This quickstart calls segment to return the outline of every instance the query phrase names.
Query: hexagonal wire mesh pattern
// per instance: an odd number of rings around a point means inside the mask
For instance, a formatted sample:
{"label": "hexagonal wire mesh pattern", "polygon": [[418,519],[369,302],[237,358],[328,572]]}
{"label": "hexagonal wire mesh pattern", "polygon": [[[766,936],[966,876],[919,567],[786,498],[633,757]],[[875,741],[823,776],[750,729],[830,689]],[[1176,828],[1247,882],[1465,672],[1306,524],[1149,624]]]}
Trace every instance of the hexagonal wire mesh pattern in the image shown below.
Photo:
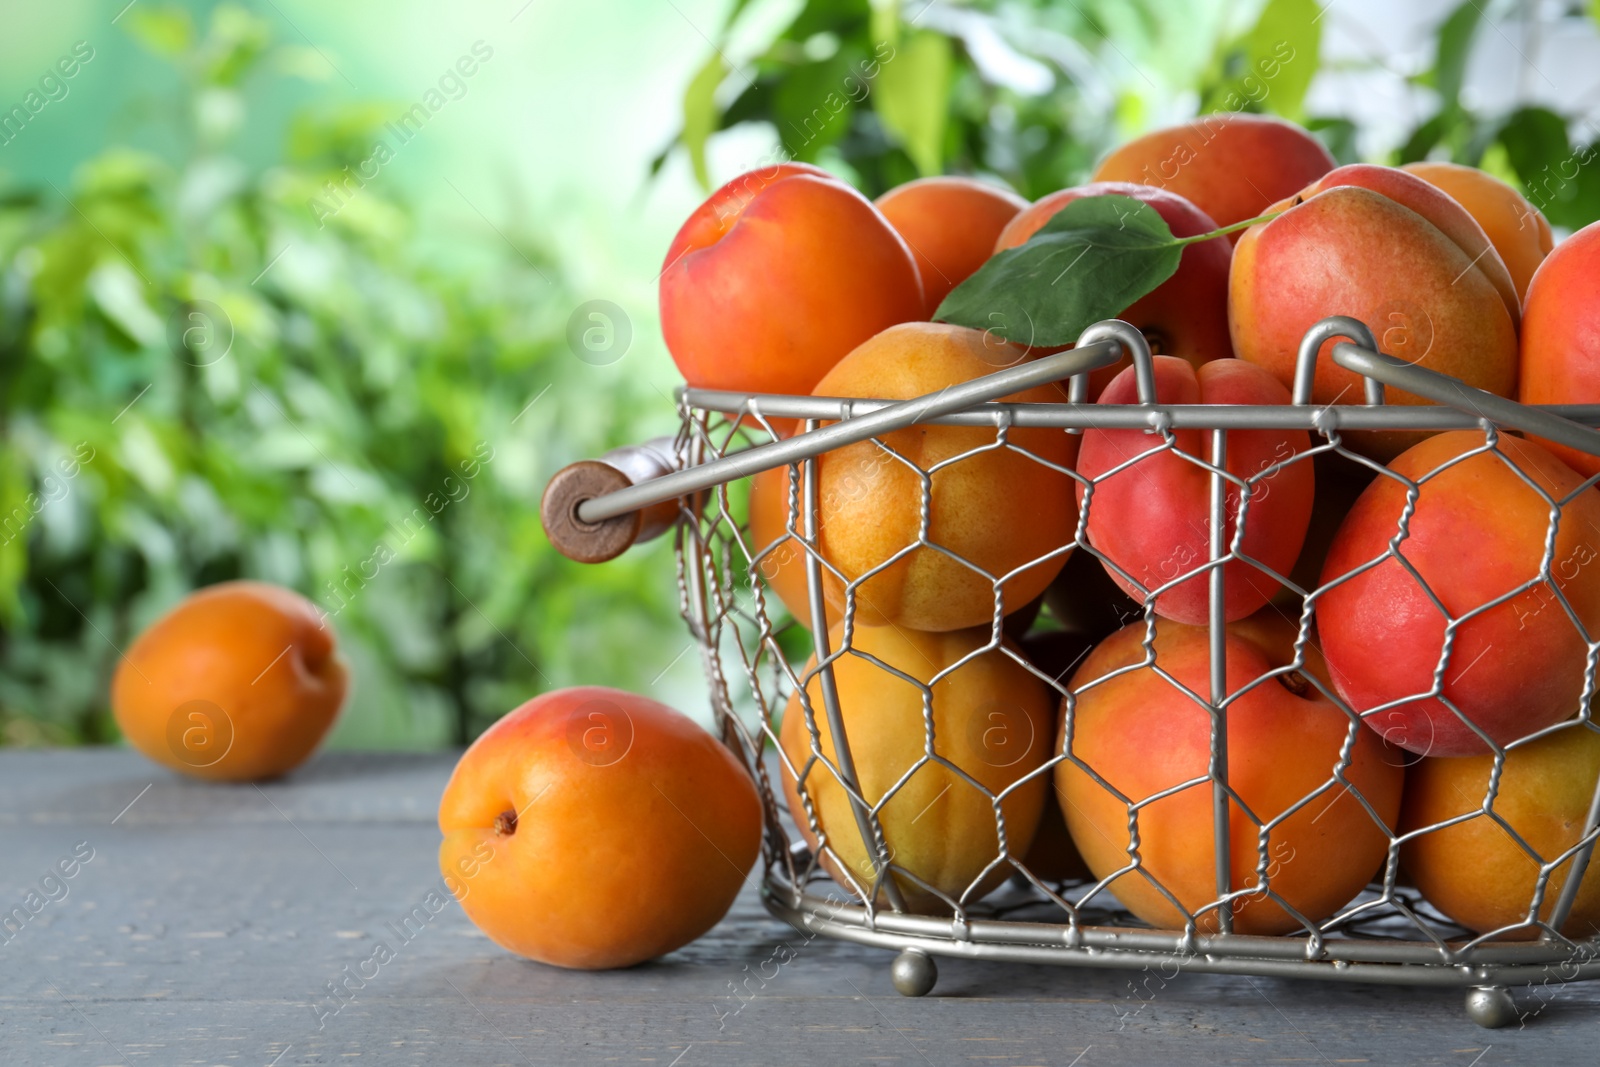
{"label": "hexagonal wire mesh pattern", "polygon": [[[903,467],[919,492],[916,534],[870,569],[849,577],[826,558],[818,530],[826,492],[815,451],[780,469],[787,498],[780,535],[757,544],[749,528],[749,479],[732,476],[682,499],[677,551],[683,612],[699,644],[723,736],[753,771],[766,809],[763,892],[769,909],[802,929],[900,950],[915,993],[933,985],[918,953],[1134,968],[1171,964],[1182,969],[1474,987],[1468,1009],[1485,1026],[1505,1022],[1504,985],[1600,977],[1600,940],[1575,940],[1560,934],[1597,836],[1600,790],[1573,845],[1542,856],[1495,807],[1505,754],[1559,731],[1597,729],[1588,715],[1600,647],[1562,585],[1586,560],[1556,553],[1564,511],[1595,479],[1557,496],[1515,461],[1500,423],[1545,431],[1545,413],[1425,380],[1375,352],[1370,333],[1351,319],[1320,323],[1305,339],[1293,405],[1239,410],[1155,405],[1149,352],[1129,327],[1111,335],[1134,354],[1141,404],[1085,406],[1085,375],[1074,377],[1069,404],[988,404],[940,414],[927,423],[972,427],[972,445],[924,469],[880,434],[865,445],[878,463]],[[1486,794],[1457,816],[1402,831],[1376,800],[1352,772],[1361,742],[1377,735],[1315,668],[1317,610],[1342,584],[1391,563],[1405,569],[1444,623],[1431,685],[1366,711],[1367,717],[1419,700],[1467,725],[1495,752]],[[1503,465],[1541,501],[1550,518],[1538,571],[1487,601],[1453,613],[1406,556],[1412,520],[1428,484],[1459,465],[1488,458]],[[1390,540],[1376,556],[1311,589],[1242,550],[1251,516],[1280,472],[1335,455],[1394,482],[1406,501]],[[1469,721],[1451,695],[1470,664],[1457,663],[1457,646],[1472,621],[1507,608],[1564,616],[1588,653],[1569,719],[1502,746]],[[931,537],[935,477],[1002,450],[1071,481],[1080,501],[1075,530],[1038,557],[1001,575]],[[1069,551],[1093,556],[1135,594],[1138,658],[1100,670],[1048,676],[1005,637],[1006,584],[1031,567],[1059,562]],[[1075,720],[1097,691],[1137,671],[1158,677],[1206,722],[1209,760],[1199,772],[1149,795],[1126,795],[1075,748]],[[1206,554],[1176,561],[1151,588],[1120,568],[1086,536],[1097,490],[1112,477],[1166,453],[1204,472],[1210,488]],[[1407,884],[1400,862],[1402,845],[1469,820],[1493,820],[1538,870],[1525,916],[1479,935],[1452,923]],[[878,654],[858,621],[867,583],[916,554],[936,554],[991,587],[992,616],[963,647],[920,665]],[[1228,719],[1265,686],[1282,684],[1323,702],[1344,718],[1315,782],[1291,802],[1255,809],[1229,780]],[[1031,869],[1014,815],[1026,793],[1043,794],[1063,765],[1071,765],[1125,815],[1124,861],[1102,876],[1052,881]],[[1040,760],[972,764],[972,735],[950,737],[937,693],[980,662],[1000,673],[1022,671],[1050,688],[1061,726]],[[1380,839],[1371,882],[1322,914],[1306,915],[1283,893],[1285,825],[1339,802]],[[683,391],[679,469],[692,470],[780,436],[774,419],[843,420],[888,404]],[[955,884],[934,884],[924,861],[897,856],[886,810],[929,778],[984,810],[986,826],[968,829],[964,847],[985,851]],[[1154,805],[1195,790],[1210,809],[1215,893],[1202,901],[1167,884],[1145,863],[1143,825]],[[1292,658],[1248,678],[1231,676],[1222,599],[1241,569],[1289,592],[1273,601],[1292,637]],[[863,775],[847,724],[890,708],[850,709],[839,682],[845,670],[891,676],[922,722],[905,759]],[[1021,430],[1072,433],[1110,426],[1144,430],[1149,442],[1137,456],[1091,479],[1020,444]],[[1168,668],[1157,651],[1156,600],[1184,582],[1208,583],[1205,670]],[[1473,445],[1413,479],[1349,447],[1351,432],[1455,429],[1476,432]],[[1344,337],[1334,358],[1367,374],[1365,407],[1310,407],[1310,371],[1322,343]],[[1288,427],[1306,430],[1307,448],[1280,454],[1243,478],[1222,466],[1231,433]],[[805,601],[792,619],[769,580],[786,566],[803,568]],[[1456,406],[1384,407],[1381,378]],[[1139,920],[1117,897],[1157,894],[1172,918],[1158,927]],[[1273,905],[1287,932],[1237,933],[1236,914]],[[804,719],[799,751],[782,737],[784,705]],[[1241,830],[1254,841],[1246,877],[1229,847]],[[1208,456],[1179,446],[1182,428],[1198,430]],[[1571,408],[1559,410],[1593,426],[1600,410]],[[1314,852],[1296,861],[1313,869],[1327,858]]]}

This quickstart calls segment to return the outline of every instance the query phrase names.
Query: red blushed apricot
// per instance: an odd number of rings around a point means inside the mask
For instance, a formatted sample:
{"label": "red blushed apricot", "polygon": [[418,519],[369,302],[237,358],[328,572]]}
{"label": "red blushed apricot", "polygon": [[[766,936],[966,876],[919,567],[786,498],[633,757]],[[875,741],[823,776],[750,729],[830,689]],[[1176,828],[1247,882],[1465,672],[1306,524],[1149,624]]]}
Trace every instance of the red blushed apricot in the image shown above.
{"label": "red blushed apricot", "polygon": [[1244,113],[1210,115],[1145,135],[1116,148],[1095,170],[1093,181],[1139,182],[1181,195],[1223,227],[1258,216],[1276,201],[1289,197],[1334,168],[1336,163],[1323,145],[1302,128],[1281,119]]}
{"label": "red blushed apricot", "polygon": [[890,325],[923,317],[924,291],[912,252],[877,209],[858,192],[813,166],[791,163],[745,174],[720,189],[688,218],[670,246],[659,285],[663,335],[676,364],[691,387],[805,395],[849,350]]}
{"label": "red blushed apricot", "polygon": [[[1150,879],[1166,887],[1203,933],[1217,929],[1217,896],[1210,749],[1212,714],[1189,693],[1210,693],[1209,630],[1162,619],[1156,624],[1153,665],[1147,663],[1144,621],[1120,631],[1098,646],[1072,678],[1076,699],[1072,732],[1064,739],[1070,759],[1056,765],[1055,786],[1072,838],[1096,879],[1113,878],[1108,890],[1138,917],[1159,928],[1182,928],[1183,915]],[[1281,650],[1292,645],[1292,632],[1268,641],[1235,623],[1227,628],[1224,674],[1228,691],[1227,771],[1230,788],[1243,804],[1230,803],[1228,852],[1233,891],[1254,891],[1234,901],[1234,929],[1241,934],[1282,934],[1304,928],[1267,890],[1314,923],[1327,918],[1356,896],[1382,864],[1400,808],[1404,770],[1378,737],[1358,725],[1294,671],[1252,683],[1293,663]],[[1277,618],[1262,625],[1290,632],[1294,627]],[[1136,825],[1130,833],[1129,803],[1138,804]],[[1264,836],[1258,820],[1276,823]],[[1137,847],[1139,869],[1129,868]]]}
{"label": "red blushed apricot", "polygon": [[[1088,509],[1088,542],[1134,579],[1130,581],[1107,566],[1114,582],[1137,601],[1177,580],[1155,598],[1156,613],[1189,624],[1208,619],[1210,570],[1199,570],[1210,557],[1210,472],[1194,460],[1215,463],[1210,431],[1182,429],[1175,432],[1176,450],[1163,448],[1163,439],[1140,430],[1089,430],[1083,433],[1077,469],[1084,478],[1099,479],[1091,491],[1079,484],[1079,507]],[[1304,430],[1234,430],[1227,435],[1226,470],[1251,485],[1248,504],[1239,486],[1228,484],[1225,535],[1231,548],[1242,513],[1245,529],[1237,559],[1224,565],[1226,618],[1231,621],[1250,615],[1263,606],[1282,584],[1267,571],[1287,576],[1303,545],[1313,499],[1314,475],[1311,460],[1289,462],[1310,447]],[[1288,390],[1262,369],[1232,358],[1208,363],[1197,369],[1173,357],[1155,357],[1157,401],[1164,404],[1233,404],[1288,405]],[[1137,404],[1134,371],[1129,367],[1106,388],[1100,404]]]}
{"label": "red blushed apricot", "polygon": [[[1196,366],[1233,355],[1228,329],[1227,298],[1231,246],[1222,239],[1199,242],[1184,249],[1178,269],[1173,276],[1117,316],[1141,330],[1155,353],[1176,356]],[[1022,245],[1070,202],[1085,197],[1120,195],[1138,199],[1157,211],[1176,237],[1192,237],[1218,229],[1214,220],[1179,195],[1153,187],[1122,182],[1099,182],[1058,191],[1042,198],[1010,222],[997,240],[995,252]],[[1093,398],[1129,361],[1125,360],[1090,374],[1091,392]],[[1014,343],[1029,344],[1027,336],[1007,336]]]}
{"label": "red blushed apricot", "polygon": [[938,177],[921,178],[895,187],[878,198],[875,205],[911,248],[925,289],[925,317],[931,318],[949,292],[983,265],[992,254],[995,242],[1008,222],[1028,206],[1027,201],[1007,189],[968,177]]}
{"label": "red blushed apricot", "polygon": [[[1519,399],[1527,404],[1590,404],[1600,402],[1600,225],[1591,224],[1558,245],[1533,275],[1526,298],[1520,345],[1521,381]],[[1600,473],[1600,457],[1548,442],[1541,442],[1586,477]]]}
{"label": "red blushed apricot", "polygon": [[[1325,317],[1346,314],[1369,325],[1382,351],[1504,397],[1513,394],[1517,373],[1517,322],[1490,274],[1499,264],[1491,247],[1470,253],[1430,219],[1379,191],[1353,184],[1340,184],[1310,195],[1267,222],[1248,228],[1236,247],[1230,277],[1229,319],[1236,355],[1268,370],[1287,387],[1292,385],[1299,345],[1305,332]],[[1318,405],[1364,403],[1362,378],[1334,363],[1327,347],[1317,361],[1312,400]],[[1420,438],[1418,433],[1388,431],[1350,435],[1350,442],[1380,458],[1389,459]],[[1385,399],[1392,405],[1425,404],[1423,398],[1392,388]],[[1488,274],[1482,263],[1493,260]]]}
{"label": "red blushed apricot", "polygon": [[[1555,592],[1559,591],[1590,635],[1600,632],[1600,494],[1541,446],[1510,436],[1499,437],[1499,455],[1482,451],[1485,436],[1479,431],[1455,431],[1431,437],[1394,459],[1389,470],[1420,484],[1413,511],[1405,483],[1381,473],[1359,498],[1337,533],[1321,575],[1322,585],[1335,584],[1316,601],[1317,624],[1331,675],[1340,695],[1379,733],[1395,745],[1429,756],[1462,756],[1488,751],[1476,734],[1445,704],[1446,700],[1498,744],[1505,744],[1579,713],[1587,653],[1587,643]],[[1553,510],[1522,475],[1562,504],[1549,570],[1551,581],[1516,592],[1539,575]],[[1446,637],[1446,613],[1458,623],[1438,696],[1432,695]],[[1406,535],[1396,546],[1405,563],[1388,553],[1406,518]]]}
{"label": "red blushed apricot", "polygon": [[[1514,324],[1520,317],[1520,298],[1506,265],[1483,229],[1468,211],[1452,197],[1421,177],[1399,168],[1367,164],[1353,164],[1337,168],[1298,195],[1304,200],[1337,186],[1356,186],[1373,190],[1424,217],[1460,248],[1497,290]],[[1389,324],[1370,324],[1377,330]]]}

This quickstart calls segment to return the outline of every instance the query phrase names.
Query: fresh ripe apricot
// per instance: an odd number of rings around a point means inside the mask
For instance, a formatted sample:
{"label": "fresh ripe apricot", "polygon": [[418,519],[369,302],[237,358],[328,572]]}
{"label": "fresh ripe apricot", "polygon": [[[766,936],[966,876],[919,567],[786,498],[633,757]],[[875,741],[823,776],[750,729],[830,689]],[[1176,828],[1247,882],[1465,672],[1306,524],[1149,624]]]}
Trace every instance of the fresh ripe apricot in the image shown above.
{"label": "fresh ripe apricot", "polygon": [[[1490,815],[1482,811],[1494,772],[1492,755],[1424,759],[1408,770],[1401,824],[1404,834],[1469,815],[1474,817],[1411,839],[1402,849],[1402,863],[1426,899],[1452,920],[1480,934],[1530,921],[1541,863],[1554,863],[1579,844],[1600,770],[1600,738],[1592,725],[1577,723],[1507,753]],[[1591,859],[1562,932],[1575,938],[1600,934],[1600,875]],[[1537,917],[1546,922],[1574,867],[1570,857],[1551,870]],[[1521,937],[1538,937],[1537,927],[1520,931]],[[1511,834],[1522,837],[1526,850]]]}
{"label": "fresh ripe apricot", "polygon": [[687,384],[696,387],[769,393],[806,394],[848,351],[890,325],[923,318],[924,300],[920,275],[909,248],[869,200],[818,168],[797,162],[745,173],[721,188],[688,218],[670,246],[660,281],[660,306],[664,339]]}
{"label": "fresh ripe apricot", "polygon": [[[1184,248],[1177,271],[1166,281],[1116,316],[1140,329],[1154,353],[1178,356],[1196,366],[1233,355],[1227,320],[1227,297],[1231,246],[1221,239],[1199,242]],[[1122,195],[1144,202],[1154,209],[1178,238],[1213,232],[1218,226],[1211,218],[1178,194],[1149,186],[1120,182],[1101,182],[1057,191],[1045,196],[1010,222],[997,240],[995,252],[1022,245],[1069,203],[1083,197]],[[1126,357],[1115,365],[1094,371],[1090,376],[1091,400],[1129,363]],[[1006,339],[1028,345],[1030,338],[1013,329]]]}
{"label": "fresh ripe apricot", "polygon": [[[1161,619],[1156,624],[1153,665],[1145,665],[1146,624],[1139,622],[1105,640],[1072,678],[1077,697],[1068,760],[1056,765],[1056,789],[1073,839],[1097,880],[1116,876],[1107,889],[1138,917],[1160,928],[1182,928],[1185,918],[1151,881],[1169,890],[1203,933],[1217,930],[1217,911],[1199,911],[1217,901],[1210,752],[1212,720],[1208,709],[1179,688],[1210,694],[1209,630]],[[1274,653],[1275,644],[1230,626],[1225,645],[1228,784],[1257,819],[1276,823],[1266,835],[1236,802],[1229,805],[1230,883],[1233,891],[1253,891],[1234,901],[1234,929],[1240,933],[1280,935],[1303,927],[1266,892],[1275,894],[1312,922],[1324,920],[1356,896],[1382,864],[1400,806],[1403,771],[1378,737],[1339,710],[1296,672],[1286,672],[1242,692],[1247,685],[1294,662]],[[1130,834],[1129,804],[1139,804],[1135,828],[1139,869],[1128,869],[1135,838]],[[1341,770],[1341,753],[1348,747],[1350,763]],[[1361,800],[1371,805],[1381,823],[1370,817]]]}
{"label": "fresh ripe apricot", "polygon": [[[1560,243],[1533,275],[1526,297],[1521,337],[1521,381],[1519,399],[1526,404],[1590,404],[1600,402],[1600,285],[1600,224],[1591,224]],[[1553,442],[1540,442],[1585,476],[1600,474],[1600,458]]]}
{"label": "fresh ripe apricot", "polygon": [[[1482,431],[1454,431],[1426,439],[1391,462],[1391,472],[1420,484],[1413,503],[1404,482],[1381,473],[1361,495],[1338,531],[1324,567],[1321,584],[1336,583],[1316,601],[1317,628],[1339,694],[1391,743],[1424,755],[1461,756],[1486,751],[1486,746],[1445,700],[1498,744],[1505,744],[1580,712],[1588,644],[1557,596],[1558,589],[1590,635],[1600,631],[1600,490],[1581,489],[1581,478],[1539,445],[1510,436],[1498,438],[1499,455],[1485,451]],[[1540,575],[1553,509],[1524,477],[1561,504],[1547,581],[1518,592]],[[1459,622],[1450,645],[1448,666],[1436,696],[1434,679],[1446,646],[1446,612]],[[1406,535],[1396,546],[1405,563],[1388,554],[1404,519]]]}
{"label": "fresh ripe apricot", "polygon": [[[1299,344],[1307,330],[1328,315],[1348,315],[1369,325],[1382,351],[1504,397],[1513,394],[1517,381],[1517,334],[1515,318],[1491,275],[1498,264],[1492,247],[1470,252],[1427,217],[1375,190],[1355,184],[1337,184],[1290,204],[1273,220],[1248,228],[1236,246],[1231,273],[1229,316],[1236,355],[1267,369],[1286,386],[1292,386]],[[1362,378],[1331,361],[1331,342],[1318,356],[1312,400],[1318,405],[1364,403]],[[1352,445],[1388,460],[1420,438],[1417,432],[1387,431],[1348,435]],[[1427,403],[1416,395],[1389,388],[1385,397],[1390,405]],[[1451,212],[1452,226],[1461,222],[1465,212]]]}
{"label": "fresh ripe apricot", "polygon": [[1443,161],[1420,161],[1403,165],[1403,169],[1432,184],[1454,199],[1473,216],[1492,242],[1507,267],[1519,301],[1524,298],[1533,273],[1553,248],[1554,242],[1550,225],[1541,212],[1511,186],[1478,168]]}
{"label": "fresh ripe apricot", "polygon": [[[1088,429],[1083,432],[1077,471],[1094,486],[1078,485],[1079,507],[1088,509],[1087,542],[1107,557],[1107,571],[1120,588],[1140,602],[1155,593],[1154,610],[1162,616],[1191,624],[1207,621],[1210,601],[1211,473],[1198,462],[1216,463],[1210,431],[1182,428],[1173,433],[1175,448],[1166,447],[1164,438],[1139,429]],[[1225,614],[1229,622],[1255,613],[1275,594],[1300,553],[1312,507],[1315,474],[1310,459],[1291,462],[1311,446],[1305,430],[1234,430],[1227,437],[1225,470],[1248,483],[1249,495],[1230,481],[1226,486],[1225,546],[1231,549],[1242,518],[1244,531],[1238,546],[1240,557],[1225,564]],[[1288,405],[1289,391],[1263,369],[1233,358],[1206,363],[1197,370],[1179,358],[1155,356],[1156,402],[1168,404]],[[1110,384],[1100,398],[1102,404],[1137,404],[1134,368],[1129,367]]]}
{"label": "fresh ripe apricot", "polygon": [[[757,473],[752,479],[749,508],[749,535],[751,552],[766,554],[753,566],[768,589],[777,596],[795,620],[810,629],[812,619],[808,596],[807,553],[797,536],[789,533],[791,469],[785,466]],[[829,626],[839,619],[839,611],[831,605],[824,605]],[[795,524],[796,534],[804,534],[803,517],[797,517]]]}
{"label": "fresh ripe apricot", "polygon": [[[821,555],[851,582],[875,572],[855,589],[857,621],[869,625],[893,624],[923,630],[952,630],[991,622],[996,613],[995,581],[1003,577],[1003,611],[1009,614],[1040,594],[1059,570],[1074,533],[1076,513],[1070,476],[1043,463],[1069,468],[1077,451],[1077,438],[1056,429],[1010,428],[1006,448],[996,448],[997,432],[984,426],[915,426],[884,435],[881,444],[869,440],[833,450],[819,459]],[[854,350],[817,386],[816,394],[900,400],[923,396],[1021,362],[1028,354],[982,331],[937,323],[908,323],[888,329]],[[943,464],[929,476],[929,542],[963,558],[986,575],[932,547],[918,546],[924,488],[921,474]],[[1065,387],[1052,383],[1009,396],[1011,402],[1054,402],[1065,400]],[[829,600],[842,611],[846,600],[844,585],[831,574],[824,579]]]}
{"label": "fresh ripe apricot", "polygon": [[576,687],[543,694],[505,715],[471,745],[458,762],[439,804],[440,864],[447,885],[474,923],[502,948],[544,963],[581,970],[624,967],[671,952],[706,933],[728,912],[757,856],[762,828],[761,804],[751,777],[733,754],[697,724],[667,706],[639,695],[604,687]]}
{"label": "fresh ripe apricot", "polygon": [[291,590],[260,581],[229,581],[195,591],[144,631],[128,648],[112,679],[111,702],[118,726],[132,746],[167,767],[202,779],[239,781],[266,779],[285,774],[309,757],[333,723],[347,692],[347,671],[332,632],[313,603]]}
{"label": "fresh ripe apricot", "polygon": [[[949,911],[942,898],[976,900],[1003,882],[1011,867],[996,858],[1023,856],[1033,839],[1044,801],[1048,778],[1036,773],[1048,759],[1054,739],[1054,694],[1014,656],[1020,655],[1010,642],[978,654],[992,639],[988,628],[936,633],[889,627],[855,626],[849,648],[833,662],[839,707],[862,798],[876,806],[898,886],[913,911]],[[864,893],[874,883],[876,855],[864,848],[850,796],[836,775],[837,753],[825,710],[821,674],[812,675],[805,686],[817,733],[812,736],[798,692],[790,697],[780,729],[785,793],[793,819],[812,848],[818,848],[817,825],[833,854],[823,853],[823,864],[841,885]],[[928,759],[923,689],[866,658],[870,656],[926,686],[944,671],[930,690],[934,753],[961,771]],[[991,796],[1005,791],[1003,840]],[[839,625],[830,636],[835,653],[843,647],[844,629]],[[815,669],[814,656],[802,677]],[[905,778],[892,797],[883,797]]]}
{"label": "fresh ripe apricot", "polygon": [[1239,112],[1208,115],[1190,122],[1158,130],[1131,141],[1112,151],[1094,172],[1093,181],[1137,182],[1170,191],[1184,197],[1223,227],[1262,215],[1272,203],[1290,196],[1335,167],[1335,161],[1319,141],[1297,125],[1272,117]]}
{"label": "fresh ripe apricot", "polygon": [[925,289],[925,317],[930,318],[951,290],[978,269],[993,254],[995,241],[1006,224],[1027,206],[1027,201],[1003,187],[966,177],[940,176],[912,180],[887,191],[874,203],[911,248]]}
{"label": "fresh ripe apricot", "polygon": [[1466,253],[1499,293],[1514,324],[1520,319],[1520,297],[1507,268],[1484,229],[1464,207],[1452,197],[1420,177],[1400,168],[1368,164],[1353,164],[1337,168],[1298,194],[1302,200],[1339,186],[1355,186],[1370,189],[1415,212],[1430,222]]}

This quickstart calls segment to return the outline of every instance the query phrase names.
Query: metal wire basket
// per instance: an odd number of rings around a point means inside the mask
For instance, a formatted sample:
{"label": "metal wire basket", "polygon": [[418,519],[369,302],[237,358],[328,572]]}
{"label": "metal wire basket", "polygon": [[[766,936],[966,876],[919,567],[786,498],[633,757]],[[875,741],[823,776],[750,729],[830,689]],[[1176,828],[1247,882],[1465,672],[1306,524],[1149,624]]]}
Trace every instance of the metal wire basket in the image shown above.
{"label": "metal wire basket", "polygon": [[[566,468],[547,487],[541,513],[553,544],[573,559],[599,563],[647,537],[675,529],[682,612],[700,648],[717,724],[758,783],[766,814],[762,895],[769,910],[802,931],[898,950],[891,974],[900,993],[924,995],[936,984],[935,955],[1041,963],[1465,987],[1469,1015],[1483,1026],[1504,1026],[1522,1015],[1509,989],[1600,977],[1600,938],[1564,935],[1600,825],[1600,789],[1596,789],[1577,839],[1557,855],[1542,855],[1495,810],[1505,754],[1559,730],[1596,730],[1589,713],[1600,647],[1562,593],[1553,548],[1564,501],[1551,499],[1547,548],[1537,574],[1489,605],[1454,615],[1421,583],[1447,623],[1431,696],[1460,716],[1443,691],[1457,637],[1469,618],[1531,592],[1568,617],[1589,651],[1573,718],[1494,750],[1493,770],[1480,809],[1457,818],[1404,830],[1363,796],[1350,769],[1364,717],[1311,671],[1317,608],[1335,582],[1313,588],[1272,572],[1292,599],[1293,659],[1252,679],[1229,678],[1225,600],[1230,564],[1261,567],[1240,550],[1252,498],[1284,466],[1338,455],[1381,477],[1400,477],[1350,447],[1348,435],[1369,432],[1470,430],[1515,470],[1503,433],[1517,430],[1600,455],[1600,407],[1527,407],[1381,354],[1361,322],[1336,317],[1317,324],[1302,341],[1291,406],[1164,405],[1156,403],[1152,360],[1143,336],[1123,322],[1097,323],[1070,350],[1002,369],[926,397],[897,401],[680,390],[680,434]],[[1046,557],[1077,551],[1107,561],[1085,535],[1097,481],[1035,455],[1018,442],[1026,431],[1074,433],[1109,428],[1143,430],[1155,451],[1173,451],[1208,472],[1210,509],[1206,558],[1183,562],[1163,587],[1136,590],[1143,661],[1093,678],[1048,675],[1007,639],[1006,575],[989,573],[929,538],[933,477],[953,464],[1002,451],[1053,467],[1081,489],[1077,529]],[[1155,646],[1157,597],[1182,581],[1206,582],[1208,664],[1192,688],[1167,673],[1209,724],[1209,759],[1204,773],[1156,796],[1122,796],[1074,751],[1075,718],[1098,685],[1135,669],[1165,673]],[[862,646],[861,591],[883,569],[914,552],[942,554],[992,585],[993,619],[956,660],[932,672],[889,663]],[[1349,730],[1313,789],[1278,811],[1252,811],[1229,777],[1229,718],[1256,687],[1291,676],[1344,714]],[[1454,924],[1405,882],[1402,847],[1471,818],[1495,820],[1526,854],[1537,873],[1524,920],[1478,934]],[[866,574],[846,575],[827,559],[819,533],[821,455],[862,442],[910,470],[921,489],[919,532],[901,553]],[[935,710],[937,688],[973,664],[996,657],[1051,687],[1062,725],[1043,757],[1001,776],[948,755],[963,745]],[[1286,821],[1349,792],[1375,822],[1380,843],[1366,887],[1324,916],[1305,916],[1275,888]],[[1101,876],[1045,876],[1031,867],[1018,806],[1029,791],[1046,793],[1062,765],[1076,766],[1127,810],[1126,861]],[[893,821],[888,805],[930,780],[972,792],[993,826],[967,835],[993,842],[993,855],[958,888],[938,885],[896,851],[906,820]],[[850,733],[839,673],[884,670],[915,691],[923,727],[914,755],[867,791]],[[1215,895],[1185,902],[1146,867],[1141,825],[1161,798],[1188,789],[1209,792]],[[1245,479],[1224,469],[1230,434],[1263,429],[1306,431],[1310,447]],[[888,434],[913,426],[968,426],[982,441],[926,471],[884,443]],[[751,534],[745,483],[753,474],[786,467],[787,513],[780,537],[759,545]],[[1318,354],[1330,341],[1333,362],[1364,377],[1365,405],[1315,406],[1309,403]],[[1140,404],[1087,404],[1088,372],[1126,357],[1133,360]],[[1267,899],[1291,917],[1288,934],[1240,933],[1237,914]],[[805,568],[804,602],[791,618],[770,586],[776,562]],[[1154,926],[1133,916],[1118,895],[1161,893],[1175,921]],[[1031,387],[1070,379],[1068,403],[997,403]],[[1241,826],[1255,834],[1254,872],[1241,880],[1234,845]],[[804,720],[802,743],[785,745],[779,719],[786,704]],[[1179,448],[1179,432],[1202,430],[1211,459]],[[1385,405],[1385,385],[1433,402],[1427,405]],[[1409,509],[1386,554],[1403,562]],[[1400,478],[1414,504],[1418,481]]]}

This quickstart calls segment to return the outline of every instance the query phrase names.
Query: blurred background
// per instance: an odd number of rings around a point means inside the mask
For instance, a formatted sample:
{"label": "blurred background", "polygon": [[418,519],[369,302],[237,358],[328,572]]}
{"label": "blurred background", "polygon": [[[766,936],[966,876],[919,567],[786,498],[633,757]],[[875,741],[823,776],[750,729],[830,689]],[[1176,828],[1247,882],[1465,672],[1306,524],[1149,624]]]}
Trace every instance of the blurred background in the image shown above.
{"label": "blurred background", "polygon": [[536,507],[545,479],[568,462],[675,429],[675,370],[660,339],[654,281],[672,233],[712,186],[787,157],[826,165],[871,195],[920,175],[945,172],[996,176],[1031,198],[1082,180],[1111,144],[1206,111],[1269,111],[1307,124],[1343,162],[1443,158],[1482,166],[1516,185],[1564,231],[1600,217],[1600,0],[1382,3],[1378,0],[909,0],[468,0],[455,4],[59,0],[10,7],[0,45],[0,745],[115,743],[105,692],[121,647],[195,586],[247,575],[296,587],[327,611],[353,667],[354,694],[329,743],[345,747],[426,748],[464,743],[521,701],[558,686],[597,682],[640,691],[707,719],[705,689],[681,621],[669,538],[596,568],[565,562],[544,542]]}

